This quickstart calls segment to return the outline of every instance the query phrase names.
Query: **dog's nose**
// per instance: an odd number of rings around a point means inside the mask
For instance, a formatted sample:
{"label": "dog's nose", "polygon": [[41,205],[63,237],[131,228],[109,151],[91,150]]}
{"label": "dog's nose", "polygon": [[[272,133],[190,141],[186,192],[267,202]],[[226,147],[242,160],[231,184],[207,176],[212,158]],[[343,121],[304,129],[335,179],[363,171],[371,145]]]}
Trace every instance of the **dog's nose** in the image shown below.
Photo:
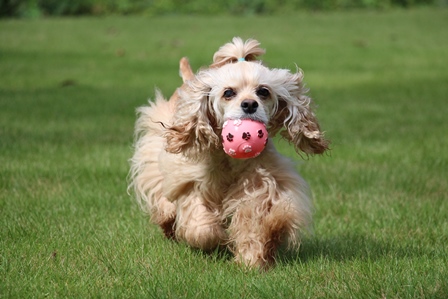
{"label": "dog's nose", "polygon": [[252,114],[255,113],[258,107],[258,102],[254,100],[246,99],[248,100],[244,100],[241,104],[241,107],[244,112],[248,114]]}

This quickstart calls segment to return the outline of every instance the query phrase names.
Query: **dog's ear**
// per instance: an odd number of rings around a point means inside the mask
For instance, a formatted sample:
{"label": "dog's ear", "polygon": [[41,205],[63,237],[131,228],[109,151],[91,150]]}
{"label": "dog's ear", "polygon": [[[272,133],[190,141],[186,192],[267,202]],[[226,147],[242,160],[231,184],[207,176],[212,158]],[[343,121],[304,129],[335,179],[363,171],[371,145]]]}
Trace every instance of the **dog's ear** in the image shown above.
{"label": "dog's ear", "polygon": [[278,97],[277,109],[276,113],[270,122],[271,130],[275,133],[283,129],[280,134],[287,140],[292,143],[299,154],[301,151],[307,154],[323,154],[329,147],[329,141],[324,138],[324,135],[320,128],[318,121],[313,111],[313,103],[311,98],[304,94],[308,91],[302,85],[303,74],[300,70],[295,74],[290,74],[284,84],[285,89],[289,91]]}
{"label": "dog's ear", "polygon": [[177,154],[182,153],[188,158],[196,160],[201,158],[201,153],[219,148],[221,144],[219,136],[215,133],[217,126],[215,116],[209,98],[210,87],[206,85],[203,81],[195,77],[190,81],[186,82],[183,87],[179,90],[179,97],[175,104],[175,109],[172,121],[170,125],[166,127],[165,135],[166,141],[166,151]]}

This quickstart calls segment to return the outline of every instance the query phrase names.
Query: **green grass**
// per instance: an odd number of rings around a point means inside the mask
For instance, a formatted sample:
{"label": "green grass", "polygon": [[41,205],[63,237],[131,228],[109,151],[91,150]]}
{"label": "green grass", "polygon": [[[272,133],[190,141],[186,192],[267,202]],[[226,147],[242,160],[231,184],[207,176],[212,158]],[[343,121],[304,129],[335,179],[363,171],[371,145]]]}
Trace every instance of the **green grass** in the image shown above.
{"label": "green grass", "polygon": [[[448,10],[419,9],[406,11],[299,14],[281,17],[167,17],[163,18],[121,17],[25,20],[0,20],[0,298],[56,297],[203,298],[448,298],[448,185],[448,124],[446,120],[448,95],[448,59]],[[188,55],[194,68],[209,64],[215,50],[235,35],[258,38],[268,51],[264,58],[269,65],[294,69],[296,62],[304,71],[307,84],[319,107],[318,116],[332,143],[331,154],[320,157],[313,157],[300,164],[300,171],[310,184],[315,198],[314,235],[306,237],[299,252],[279,254],[277,267],[266,273],[243,269],[231,263],[227,253],[205,254],[166,240],[141,212],[126,192],[126,178],[132,143],[135,108],[144,104],[158,85],[168,96],[180,83],[177,66],[179,57]],[[280,142],[281,151],[295,160],[301,161],[285,142]]]}

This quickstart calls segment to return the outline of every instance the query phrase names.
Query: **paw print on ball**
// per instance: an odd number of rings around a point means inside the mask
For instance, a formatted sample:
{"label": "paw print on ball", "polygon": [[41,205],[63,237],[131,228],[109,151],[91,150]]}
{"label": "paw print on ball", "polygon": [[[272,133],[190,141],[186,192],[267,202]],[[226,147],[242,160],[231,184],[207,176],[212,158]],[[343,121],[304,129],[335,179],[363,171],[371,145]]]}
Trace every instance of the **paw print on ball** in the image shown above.
{"label": "paw print on ball", "polygon": [[264,123],[248,119],[230,119],[225,121],[222,128],[222,138],[223,148],[226,154],[233,158],[240,159],[254,158],[261,154],[267,144],[268,138],[268,133]]}

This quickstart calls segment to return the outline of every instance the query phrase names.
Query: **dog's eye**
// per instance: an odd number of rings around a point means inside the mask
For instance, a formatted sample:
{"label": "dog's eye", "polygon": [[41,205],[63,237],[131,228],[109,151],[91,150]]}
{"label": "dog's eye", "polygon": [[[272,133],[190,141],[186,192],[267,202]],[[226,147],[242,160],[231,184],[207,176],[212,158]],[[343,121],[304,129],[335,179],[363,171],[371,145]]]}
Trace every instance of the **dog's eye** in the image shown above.
{"label": "dog's eye", "polygon": [[260,87],[256,92],[257,95],[262,98],[266,98],[270,95],[270,91],[266,88],[264,87]]}
{"label": "dog's eye", "polygon": [[229,99],[235,96],[236,94],[234,90],[232,89],[226,89],[224,92],[223,97],[227,99]]}

